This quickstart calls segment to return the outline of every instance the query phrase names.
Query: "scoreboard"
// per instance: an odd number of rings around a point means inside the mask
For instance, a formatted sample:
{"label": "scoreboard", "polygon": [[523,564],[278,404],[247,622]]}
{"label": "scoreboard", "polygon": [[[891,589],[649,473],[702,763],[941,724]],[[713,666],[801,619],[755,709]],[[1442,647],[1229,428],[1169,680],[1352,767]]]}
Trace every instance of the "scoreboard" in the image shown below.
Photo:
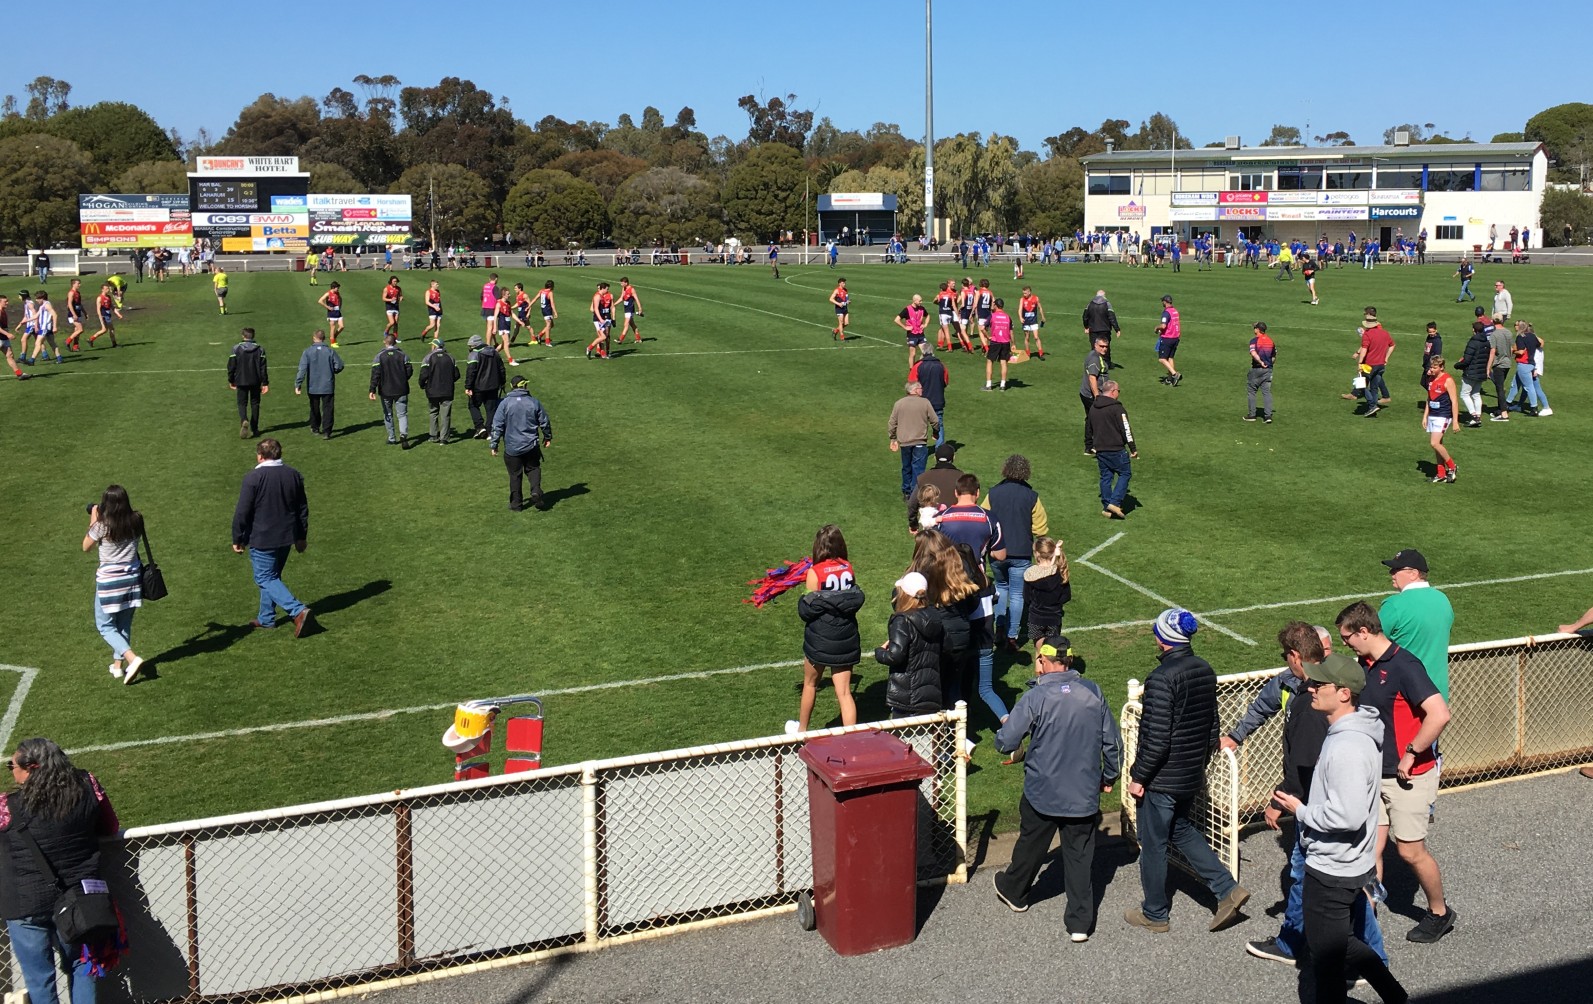
{"label": "scoreboard", "polygon": [[251,213],[261,211],[257,181],[232,181],[195,179],[192,186],[191,207],[195,211],[246,212]]}
{"label": "scoreboard", "polygon": [[210,239],[220,251],[303,250],[309,231],[307,212],[309,176],[303,173],[274,173],[250,175],[247,166],[235,173],[202,172],[189,176],[189,191],[194,237]]}

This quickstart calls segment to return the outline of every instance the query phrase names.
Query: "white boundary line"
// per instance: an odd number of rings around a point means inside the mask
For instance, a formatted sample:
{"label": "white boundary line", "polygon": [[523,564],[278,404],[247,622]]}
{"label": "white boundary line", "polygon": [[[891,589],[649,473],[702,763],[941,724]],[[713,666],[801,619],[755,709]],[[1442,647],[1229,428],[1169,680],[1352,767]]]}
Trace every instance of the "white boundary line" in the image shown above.
{"label": "white boundary line", "polygon": [[[828,331],[834,331],[831,327],[823,323],[733,302],[649,285],[649,290],[732,307],[802,324],[824,328]],[[849,334],[847,340],[854,338],[866,338],[893,347],[901,347],[888,340],[864,333],[855,335]]]}
{"label": "white boundary line", "polygon": [[[1177,607],[1181,605],[1095,563],[1091,559],[1108,547],[1122,539],[1126,535],[1126,531],[1120,531],[1092,549],[1076,560],[1076,564],[1089,568],[1170,607]],[[1220,633],[1251,646],[1257,646],[1257,642],[1210,620],[1204,615],[1197,615],[1199,620],[1205,625]]]}
{"label": "white boundary line", "polygon": [[[69,755],[104,752],[289,731],[326,726],[381,720],[397,715],[441,711],[455,706],[455,701],[292,722],[278,723],[186,735],[84,746],[68,751]],[[695,671],[627,681],[616,681],[543,691],[542,697],[571,695],[654,684],[712,678],[801,665],[801,660],[786,660],[711,670]],[[1388,590],[1257,604],[1194,613],[1206,624],[1251,646],[1257,643],[1214,625],[1206,617],[1375,598],[1392,594]],[[39,670],[2,664],[0,669],[22,673],[22,679],[0,724],[0,747],[4,747],[20,713],[21,705]],[[1446,590],[1496,585],[1593,574],[1593,567],[1439,585]],[[1077,626],[1063,625],[1066,634],[1151,626],[1155,619],[1136,619]],[[1087,566],[1171,606],[1177,605],[1091,563]],[[1122,531],[1075,561],[1080,564],[1123,537]]]}
{"label": "white boundary line", "polygon": [[[397,715],[437,711],[455,707],[456,701],[307,720],[239,728],[180,736],[173,736],[86,746],[67,751],[70,756],[83,753],[106,752],[160,745],[218,739],[384,719]],[[763,669],[786,668],[802,665],[802,660],[787,660],[720,669],[689,672],[635,680],[617,681],[542,691],[537,695],[544,698],[679,681],[711,678],[725,675],[749,673]],[[13,714],[8,712],[7,718],[0,722],[0,730],[15,720]],[[13,697],[13,710],[20,710],[20,701]],[[19,687],[19,694],[25,697],[25,690]]]}
{"label": "white boundary line", "polygon": [[9,750],[9,740],[19,718],[22,706],[40,670],[36,668],[4,664],[0,664],[0,670],[19,673],[19,680],[4,714],[0,719],[0,749]]}

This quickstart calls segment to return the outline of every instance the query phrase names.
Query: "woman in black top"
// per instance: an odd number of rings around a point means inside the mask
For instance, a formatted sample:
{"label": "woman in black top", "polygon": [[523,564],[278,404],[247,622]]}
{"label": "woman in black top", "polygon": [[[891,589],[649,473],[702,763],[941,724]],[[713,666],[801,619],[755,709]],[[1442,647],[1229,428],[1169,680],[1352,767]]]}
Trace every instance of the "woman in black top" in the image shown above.
{"label": "woman in black top", "polygon": [[[96,997],[94,977],[102,975],[107,964],[114,965],[117,943],[66,944],[53,926],[52,909],[64,885],[99,876],[100,838],[116,833],[120,825],[104,791],[91,773],[75,768],[59,745],[45,738],[23,740],[7,764],[18,788],[0,797],[0,907],[32,1004],[58,1004],[54,973],[58,964],[68,977],[71,1004],[94,1004]],[[32,846],[35,842],[56,876],[41,866]],[[119,931],[104,941],[121,943]]]}

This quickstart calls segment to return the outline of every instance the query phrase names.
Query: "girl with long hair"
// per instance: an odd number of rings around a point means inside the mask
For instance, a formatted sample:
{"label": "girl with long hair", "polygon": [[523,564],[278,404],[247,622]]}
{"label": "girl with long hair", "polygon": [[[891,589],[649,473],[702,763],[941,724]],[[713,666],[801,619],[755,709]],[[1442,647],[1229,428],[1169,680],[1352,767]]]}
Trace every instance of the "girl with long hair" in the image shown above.
{"label": "girl with long hair", "polygon": [[90,507],[88,528],[82,542],[83,552],[99,547],[94,610],[96,627],[112,651],[113,659],[108,668],[111,676],[129,685],[139,673],[145,661],[132,650],[130,639],[134,612],[141,604],[141,563],[138,552],[138,541],[144,530],[143,515],[132,508],[125,487],[114,484],[107,487],[99,503]]}
{"label": "girl with long hair", "polygon": [[861,639],[856,617],[866,598],[857,584],[840,527],[828,523],[817,532],[813,545],[812,563],[806,578],[807,593],[798,600],[799,615],[804,622],[803,677],[798,719],[787,725],[788,731],[807,732],[820,682],[826,669],[830,672],[843,726],[856,724],[857,710],[851,691],[852,671],[861,657]]}
{"label": "girl with long hair", "polygon": [[893,612],[888,623],[887,642],[875,650],[875,659],[888,669],[886,698],[891,719],[938,712],[943,705],[941,650],[944,633],[941,618],[930,606],[928,598],[929,585],[925,576],[916,572],[909,572],[896,582],[893,597]]}

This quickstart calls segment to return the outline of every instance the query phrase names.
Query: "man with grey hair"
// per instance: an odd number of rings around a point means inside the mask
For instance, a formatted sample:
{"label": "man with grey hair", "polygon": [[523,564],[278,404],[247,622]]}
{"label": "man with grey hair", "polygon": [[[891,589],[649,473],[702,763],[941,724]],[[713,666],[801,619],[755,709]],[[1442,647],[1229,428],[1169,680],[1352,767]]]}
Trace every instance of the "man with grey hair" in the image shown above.
{"label": "man with grey hair", "polygon": [[923,396],[923,386],[917,379],[905,383],[905,395],[894,404],[888,422],[889,449],[901,453],[901,490],[904,501],[910,497],[927,463],[928,441],[937,436],[940,424],[934,408]]}

